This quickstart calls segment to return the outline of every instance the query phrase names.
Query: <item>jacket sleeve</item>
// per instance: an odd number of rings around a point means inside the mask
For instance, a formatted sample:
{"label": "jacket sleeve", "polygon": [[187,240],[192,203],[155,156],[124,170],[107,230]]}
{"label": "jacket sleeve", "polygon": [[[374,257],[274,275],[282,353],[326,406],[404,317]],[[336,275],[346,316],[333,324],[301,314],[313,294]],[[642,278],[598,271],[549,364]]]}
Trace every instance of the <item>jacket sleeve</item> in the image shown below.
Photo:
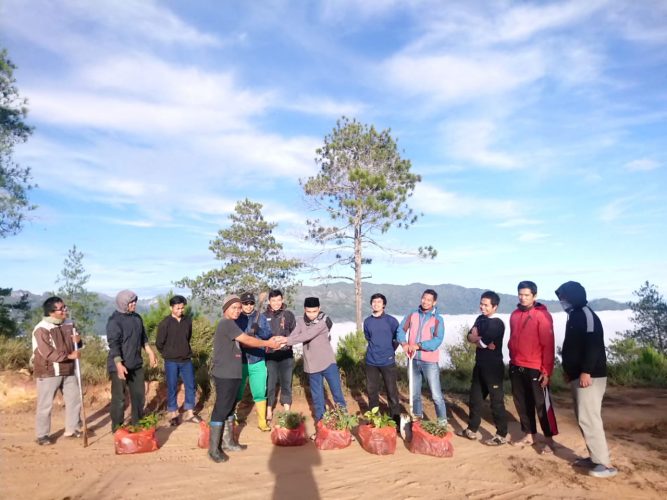
{"label": "jacket sleeve", "polygon": [[[158,327],[158,331],[156,341],[156,346],[161,355],[163,351],[167,338],[167,322],[168,321],[164,320],[159,323]],[[191,325],[190,327],[190,335],[191,333]]]}
{"label": "jacket sleeve", "polygon": [[548,311],[544,311],[540,320],[538,323],[538,334],[539,342],[542,348],[542,364],[540,372],[547,374],[550,378],[553,372],[555,352],[555,342],[553,328],[553,319]]}
{"label": "jacket sleeve", "polygon": [[264,314],[259,314],[259,330],[256,336],[263,340],[267,340],[271,338],[272,334],[271,328],[267,319]]}
{"label": "jacket sleeve", "polygon": [[438,349],[442,343],[444,339],[444,325],[443,318],[437,314],[436,318],[438,323],[436,332],[434,332],[434,336],[429,340],[422,342],[422,350],[429,351],[434,351]]}
{"label": "jacket sleeve", "polygon": [[408,320],[412,314],[412,312],[409,312],[409,313],[405,315],[399,325],[397,332],[397,339],[399,343],[406,343],[407,341],[407,336],[405,330],[405,325]]}
{"label": "jacket sleeve", "polygon": [[574,311],[571,315],[571,319],[574,323],[573,327],[577,333],[583,340],[583,344],[584,352],[582,358],[581,372],[591,374],[594,370],[597,364],[600,353],[600,345],[604,350],[604,341],[602,337],[602,331],[597,329],[594,320],[592,323],[591,328],[589,328],[585,312],[583,310]]}
{"label": "jacket sleeve", "polygon": [[285,325],[289,333],[285,336],[291,335],[291,334],[295,329],[297,325],[295,316],[290,312],[291,313],[285,315],[286,317],[286,323]]}
{"label": "jacket sleeve", "polygon": [[328,335],[325,323],[318,323],[317,327],[313,327],[307,328],[304,323],[299,323],[287,339],[287,345],[292,346],[296,344],[308,342],[309,341],[321,334]]}
{"label": "jacket sleeve", "polygon": [[148,343],[149,345],[149,340],[147,336],[143,322],[143,320],[141,320],[142,338],[142,347],[146,348],[145,347]]}
{"label": "jacket sleeve", "polygon": [[123,337],[122,330],[116,320],[112,318],[110,318],[107,324],[107,340],[109,347],[110,356],[115,363],[122,361],[122,347]]}
{"label": "jacket sleeve", "polygon": [[371,334],[369,330],[367,325],[368,321],[366,319],[363,324],[363,330],[364,336],[367,341],[370,341],[371,339]]}
{"label": "jacket sleeve", "polygon": [[496,318],[495,320],[493,319],[487,322],[487,327],[483,333],[481,337],[483,343],[487,345],[491,343],[498,343],[502,338],[504,334],[505,329],[504,324],[501,320]]}
{"label": "jacket sleeve", "polygon": [[67,360],[68,352],[66,346],[63,346],[59,348],[55,347],[51,344],[51,335],[49,331],[44,328],[37,328],[33,334],[35,338],[37,346],[37,350],[44,359],[50,362],[54,362],[59,363]]}

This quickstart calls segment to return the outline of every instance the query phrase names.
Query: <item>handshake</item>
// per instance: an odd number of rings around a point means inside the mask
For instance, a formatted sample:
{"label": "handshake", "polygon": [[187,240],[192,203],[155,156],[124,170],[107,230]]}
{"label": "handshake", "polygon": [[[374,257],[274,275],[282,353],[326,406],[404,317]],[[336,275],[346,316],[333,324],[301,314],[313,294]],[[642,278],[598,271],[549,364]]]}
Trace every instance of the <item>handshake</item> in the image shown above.
{"label": "handshake", "polygon": [[279,349],[283,347],[287,344],[287,337],[281,336],[274,336],[267,340],[267,347],[269,347],[273,349]]}

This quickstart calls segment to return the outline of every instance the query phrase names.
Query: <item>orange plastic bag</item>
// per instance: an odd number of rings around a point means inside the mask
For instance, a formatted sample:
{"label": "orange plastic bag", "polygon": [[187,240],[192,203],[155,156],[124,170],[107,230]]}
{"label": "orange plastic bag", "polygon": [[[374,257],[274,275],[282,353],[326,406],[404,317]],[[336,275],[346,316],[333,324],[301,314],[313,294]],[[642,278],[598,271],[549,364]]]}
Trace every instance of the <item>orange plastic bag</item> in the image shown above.
{"label": "orange plastic bag", "polygon": [[348,447],[352,441],[352,436],[349,430],[336,430],[327,428],[321,421],[318,421],[316,428],[316,436],[315,441],[316,447],[320,450],[329,450],[342,449]]}
{"label": "orange plastic bag", "polygon": [[413,422],[412,427],[412,439],[409,445],[409,450],[413,453],[428,455],[438,457],[453,457],[454,452],[454,448],[451,441],[452,433],[448,432],[444,437],[438,437],[430,434],[423,429],[419,422]]}
{"label": "orange plastic bag", "polygon": [[208,423],[202,420],[199,424],[198,447],[201,448],[207,449],[209,444],[210,427]]}
{"label": "orange plastic bag", "polygon": [[150,452],[158,450],[158,445],[155,434],[156,428],[146,429],[136,432],[131,432],[121,428],[114,433],[115,454],[130,454]]}
{"label": "orange plastic bag", "polygon": [[365,424],[359,426],[359,433],[360,443],[363,448],[370,453],[380,455],[386,455],[395,453],[396,446],[397,430],[393,427],[376,428],[369,425]]}
{"label": "orange plastic bag", "polygon": [[289,429],[278,426],[274,426],[271,432],[271,440],[274,445],[281,446],[301,446],[307,443],[308,440],[306,434],[305,423],[301,423],[296,429]]}

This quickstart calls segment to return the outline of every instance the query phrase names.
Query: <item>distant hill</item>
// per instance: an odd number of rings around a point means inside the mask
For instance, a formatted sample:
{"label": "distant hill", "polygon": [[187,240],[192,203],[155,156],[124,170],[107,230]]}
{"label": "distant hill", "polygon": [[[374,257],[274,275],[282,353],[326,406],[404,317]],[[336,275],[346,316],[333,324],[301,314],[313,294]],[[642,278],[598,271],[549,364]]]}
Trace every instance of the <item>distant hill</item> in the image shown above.
{"label": "distant hill", "polygon": [[[451,284],[429,285],[421,283],[402,285],[376,284],[365,282],[363,286],[363,316],[370,315],[370,295],[379,292],[387,296],[388,304],[387,312],[394,315],[403,315],[418,306],[421,293],[428,288],[433,288],[438,294],[438,306],[441,313],[452,315],[477,313],[480,295],[486,290],[475,288],[467,288]],[[354,321],[354,287],[352,283],[337,282],[313,286],[302,286],[297,293],[292,309],[300,311],[305,297],[316,296],[320,298],[323,309],[336,321]],[[103,294],[99,294],[100,300],[104,303],[94,329],[100,334],[104,333],[107,319],[115,309],[114,298]],[[589,304],[595,311],[628,309],[628,304],[603,298],[591,300]],[[499,313],[511,313],[516,307],[517,295],[499,294],[501,299]],[[139,299],[137,309],[140,314],[149,310],[152,304],[157,302],[156,298]],[[28,292],[31,306],[38,307],[50,294],[36,295]],[[553,300],[539,300],[553,311],[561,311],[560,304]],[[14,289],[10,300],[18,300],[23,291]]]}

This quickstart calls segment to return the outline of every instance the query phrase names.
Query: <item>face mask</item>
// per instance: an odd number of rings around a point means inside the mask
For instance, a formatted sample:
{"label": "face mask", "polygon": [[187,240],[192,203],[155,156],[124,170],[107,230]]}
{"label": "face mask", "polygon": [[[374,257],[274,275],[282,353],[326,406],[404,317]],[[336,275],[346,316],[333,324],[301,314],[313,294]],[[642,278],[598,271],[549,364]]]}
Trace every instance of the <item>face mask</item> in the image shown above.
{"label": "face mask", "polygon": [[563,309],[563,310],[567,312],[568,310],[572,309],[572,306],[568,301],[564,300],[560,300],[560,303]]}

